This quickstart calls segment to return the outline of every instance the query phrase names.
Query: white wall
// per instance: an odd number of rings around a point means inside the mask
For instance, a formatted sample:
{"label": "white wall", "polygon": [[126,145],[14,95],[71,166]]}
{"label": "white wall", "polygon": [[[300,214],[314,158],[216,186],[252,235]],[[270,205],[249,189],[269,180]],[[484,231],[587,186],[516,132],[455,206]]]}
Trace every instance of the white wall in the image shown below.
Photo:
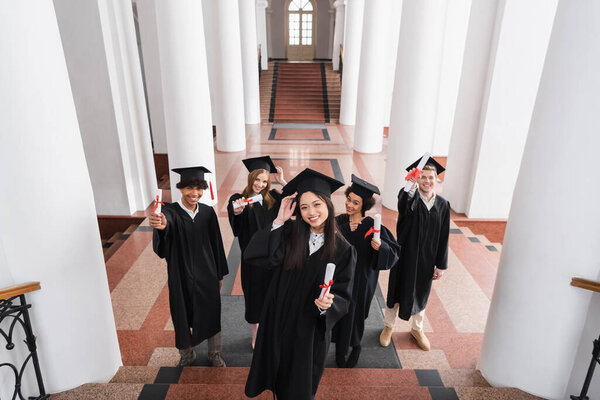
{"label": "white wall", "polygon": [[[105,382],[111,378],[121,363],[119,349],[95,211],[93,194],[87,168],[53,3],[39,1],[0,3],[0,37],[10,39],[0,41],[0,53],[4,59],[0,66],[0,118],[1,123],[0,167],[4,171],[3,184],[6,190],[0,201],[0,240],[3,244],[6,262],[15,282],[40,281],[43,289],[28,296],[32,305],[31,316],[36,335],[42,372],[47,391],[52,392],[65,390],[87,382]],[[0,396],[5,397],[6,386],[2,385]],[[32,388],[29,380],[24,389]],[[16,362],[10,355],[7,361]]]}

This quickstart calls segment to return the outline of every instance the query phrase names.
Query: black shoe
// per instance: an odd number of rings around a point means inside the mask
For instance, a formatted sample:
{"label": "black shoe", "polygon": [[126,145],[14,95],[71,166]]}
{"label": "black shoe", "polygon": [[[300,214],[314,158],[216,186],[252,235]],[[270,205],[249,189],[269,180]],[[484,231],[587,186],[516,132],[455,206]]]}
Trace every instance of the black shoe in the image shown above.
{"label": "black shoe", "polygon": [[361,346],[359,344],[358,346],[354,346],[349,356],[345,366],[347,368],[352,368],[357,364],[360,354],[361,350]]}

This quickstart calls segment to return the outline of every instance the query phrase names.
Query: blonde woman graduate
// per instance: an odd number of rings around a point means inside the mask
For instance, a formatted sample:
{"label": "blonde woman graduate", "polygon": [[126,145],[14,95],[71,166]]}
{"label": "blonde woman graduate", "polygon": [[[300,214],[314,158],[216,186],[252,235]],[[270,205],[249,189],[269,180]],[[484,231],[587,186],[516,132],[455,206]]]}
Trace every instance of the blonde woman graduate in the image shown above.
{"label": "blonde woman graduate", "polygon": [[[260,315],[272,273],[273,272],[265,269],[252,269],[243,259],[244,254],[247,246],[255,232],[271,224],[277,215],[281,198],[280,192],[271,188],[271,181],[270,174],[277,173],[279,182],[285,184],[282,167],[275,167],[269,155],[241,160],[248,171],[247,184],[243,191],[230,196],[227,209],[230,223],[234,236],[238,237],[240,249],[242,253],[241,274],[241,282],[244,295],[245,307],[245,320],[252,325],[252,348],[254,348]],[[254,198],[259,194],[261,200],[249,204],[248,200]]]}

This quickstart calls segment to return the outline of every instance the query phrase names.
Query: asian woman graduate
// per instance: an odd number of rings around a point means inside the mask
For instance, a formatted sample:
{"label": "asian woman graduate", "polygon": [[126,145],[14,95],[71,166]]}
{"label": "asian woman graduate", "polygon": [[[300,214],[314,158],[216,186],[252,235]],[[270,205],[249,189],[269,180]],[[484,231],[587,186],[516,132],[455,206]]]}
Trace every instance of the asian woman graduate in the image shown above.
{"label": "asian woman graduate", "polygon": [[[281,400],[304,400],[313,399],[324,370],[324,364],[330,341],[332,327],[349,310],[352,291],[352,281],[356,260],[355,250],[337,230],[333,207],[330,196],[343,183],[310,169],[305,169],[282,189],[284,196],[278,214],[271,227],[258,231],[247,246],[245,260],[257,268],[268,268],[274,271],[267,293],[260,320],[256,345],[245,390],[247,396],[254,397],[269,389]],[[320,298],[328,262],[335,264],[335,271],[327,294]]]}
{"label": "asian woman graduate", "polygon": [[[398,260],[400,248],[392,234],[384,225],[380,226],[380,240],[374,238],[374,219],[364,214],[375,204],[374,194],[379,194],[379,188],[353,175],[351,179],[352,183],[345,191],[346,199],[346,213],[338,215],[336,219],[340,231],[351,245],[356,249],[357,258],[350,310],[336,325],[333,330],[332,341],[336,343],[336,364],[341,368],[345,367],[352,368],[357,364],[361,350],[361,341],[364,333],[365,321],[368,317],[370,305],[378,283],[379,270],[389,269],[395,265]],[[345,360],[351,345],[352,349],[347,360]]]}
{"label": "asian woman graduate", "polygon": [[[238,237],[240,249],[242,253],[241,274],[241,281],[245,303],[245,320],[252,325],[252,348],[254,348],[260,315],[269,283],[272,275],[272,271],[260,268],[251,268],[243,259],[247,246],[255,232],[271,224],[277,215],[281,198],[280,192],[271,188],[270,173],[277,173],[279,182],[285,184],[282,167],[275,167],[269,155],[242,160],[248,171],[247,185],[241,193],[236,193],[230,197],[227,209],[230,223],[234,236]],[[249,204],[248,200],[258,195],[262,196],[262,200]]]}

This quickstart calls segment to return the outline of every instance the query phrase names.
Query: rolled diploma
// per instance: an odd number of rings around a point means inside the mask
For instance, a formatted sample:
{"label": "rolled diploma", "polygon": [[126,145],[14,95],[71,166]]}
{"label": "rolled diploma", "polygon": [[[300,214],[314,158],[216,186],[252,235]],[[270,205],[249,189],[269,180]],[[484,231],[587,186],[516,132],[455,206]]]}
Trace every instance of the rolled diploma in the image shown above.
{"label": "rolled diploma", "polygon": [[[332,263],[328,263],[326,267],[326,269],[324,281],[324,285],[328,285],[329,283],[333,278],[336,266]],[[319,299],[323,299],[325,295],[330,289],[330,287],[325,287],[327,288],[322,288],[319,298]]]}
{"label": "rolled diploma", "polygon": [[381,220],[381,216],[380,214],[376,214],[374,217],[374,230],[375,230],[373,238],[377,240],[380,240]]}
{"label": "rolled diploma", "polygon": [[155,202],[154,213],[157,214],[157,215],[161,213],[162,206],[161,201],[162,203],[162,191],[161,189],[157,189],[155,198]]}
{"label": "rolled diploma", "polygon": [[[423,171],[423,167],[424,167],[431,156],[431,154],[427,152],[426,152],[421,159],[416,168]],[[409,180],[408,180],[405,185],[404,190],[406,192],[410,192],[411,189],[414,183]]]}
{"label": "rolled diploma", "polygon": [[[246,204],[252,204],[263,200],[263,198],[261,194],[260,193],[252,197],[248,198]],[[241,206],[235,203],[233,203],[233,208],[236,209],[240,207],[242,207]]]}

